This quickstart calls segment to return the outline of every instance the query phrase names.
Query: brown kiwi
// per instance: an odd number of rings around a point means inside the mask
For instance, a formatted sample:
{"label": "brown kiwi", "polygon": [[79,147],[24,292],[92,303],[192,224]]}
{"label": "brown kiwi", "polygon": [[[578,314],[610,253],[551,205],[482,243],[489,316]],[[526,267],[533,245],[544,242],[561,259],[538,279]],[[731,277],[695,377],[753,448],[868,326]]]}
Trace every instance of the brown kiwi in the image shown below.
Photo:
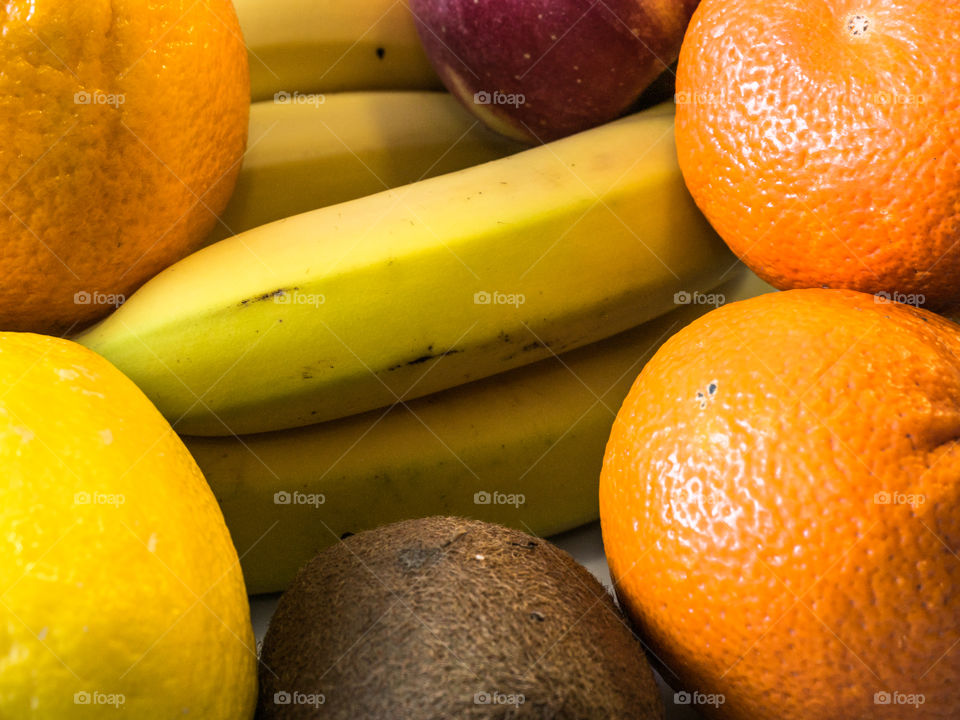
{"label": "brown kiwi", "polygon": [[435,517],[406,521],[354,535],[319,554],[300,571],[292,586],[282,597],[265,636],[260,663],[260,695],[257,713],[259,719],[331,718],[341,720],[444,720],[506,718],[651,720],[665,717],[658,690],[641,646],[605,588],[567,553],[539,538],[494,524],[457,518]]}

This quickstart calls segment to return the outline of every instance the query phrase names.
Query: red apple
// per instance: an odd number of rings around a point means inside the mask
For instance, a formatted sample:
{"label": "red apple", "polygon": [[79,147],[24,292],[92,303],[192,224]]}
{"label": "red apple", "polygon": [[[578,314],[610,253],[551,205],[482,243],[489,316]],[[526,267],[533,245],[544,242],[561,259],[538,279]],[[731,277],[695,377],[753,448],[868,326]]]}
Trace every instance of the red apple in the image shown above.
{"label": "red apple", "polygon": [[545,142],[607,122],[621,115],[653,80],[676,60],[686,27],[700,0],[409,0],[426,53],[446,86],[465,106],[491,128],[514,139],[529,142]]}

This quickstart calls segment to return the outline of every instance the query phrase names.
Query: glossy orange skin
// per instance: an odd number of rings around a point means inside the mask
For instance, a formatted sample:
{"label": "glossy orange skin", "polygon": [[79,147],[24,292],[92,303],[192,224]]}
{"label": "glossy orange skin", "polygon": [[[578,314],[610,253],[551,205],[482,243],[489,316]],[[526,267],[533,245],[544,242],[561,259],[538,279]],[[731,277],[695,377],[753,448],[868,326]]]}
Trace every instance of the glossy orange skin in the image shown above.
{"label": "glossy orange skin", "polygon": [[924,295],[928,309],[954,305],[960,298],[960,42],[960,5],[922,0],[780,0],[704,0],[694,15],[683,44],[678,65],[676,135],[681,169],[697,204],[733,250],[759,275],[778,288],[825,287]]}
{"label": "glossy orange skin", "polygon": [[198,248],[231,195],[246,144],[249,103],[248,57],[231,0],[172,0],[164,3],[141,0],[13,0],[0,7],[0,282],[0,330],[27,330],[57,334],[77,329],[104,315],[153,275]]}
{"label": "glossy orange skin", "polygon": [[[849,720],[857,718],[957,718],[960,712],[960,535],[960,326],[929,312],[845,290],[808,289],[774,293],[722,307],[693,322],[663,345],[638,377],[616,419],[606,451],[600,486],[600,509],[604,544],[619,598],[666,670],[667,681],[695,691],[725,695],[719,712],[703,706],[705,714],[740,720]],[[875,705],[877,692],[924,695],[921,705]]]}

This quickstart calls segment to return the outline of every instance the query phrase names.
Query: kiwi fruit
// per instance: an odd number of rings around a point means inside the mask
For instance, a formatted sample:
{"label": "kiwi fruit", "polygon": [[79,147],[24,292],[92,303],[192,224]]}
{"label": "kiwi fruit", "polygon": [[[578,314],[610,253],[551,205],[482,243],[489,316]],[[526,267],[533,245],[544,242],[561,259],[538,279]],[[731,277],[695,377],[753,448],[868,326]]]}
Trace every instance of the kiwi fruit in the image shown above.
{"label": "kiwi fruit", "polygon": [[316,556],[300,572],[281,600],[267,630],[260,657],[258,719],[330,718],[340,720],[428,720],[509,718],[654,720],[665,717],[659,692],[641,645],[605,588],[567,553],[542,539],[494,524],[458,518],[434,517],[410,520],[353,535]]}

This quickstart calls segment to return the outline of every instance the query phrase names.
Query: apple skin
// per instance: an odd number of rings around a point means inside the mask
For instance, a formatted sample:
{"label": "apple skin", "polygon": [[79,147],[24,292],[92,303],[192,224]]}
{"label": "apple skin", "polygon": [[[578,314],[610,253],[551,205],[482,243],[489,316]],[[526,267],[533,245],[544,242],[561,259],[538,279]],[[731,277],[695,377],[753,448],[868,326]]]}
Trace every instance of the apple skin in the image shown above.
{"label": "apple skin", "polygon": [[434,67],[447,88],[476,116],[497,132],[527,143],[542,143],[596,126],[620,116],[663,71],[677,59],[683,35],[700,0],[473,0],[410,0],[421,40]]}

